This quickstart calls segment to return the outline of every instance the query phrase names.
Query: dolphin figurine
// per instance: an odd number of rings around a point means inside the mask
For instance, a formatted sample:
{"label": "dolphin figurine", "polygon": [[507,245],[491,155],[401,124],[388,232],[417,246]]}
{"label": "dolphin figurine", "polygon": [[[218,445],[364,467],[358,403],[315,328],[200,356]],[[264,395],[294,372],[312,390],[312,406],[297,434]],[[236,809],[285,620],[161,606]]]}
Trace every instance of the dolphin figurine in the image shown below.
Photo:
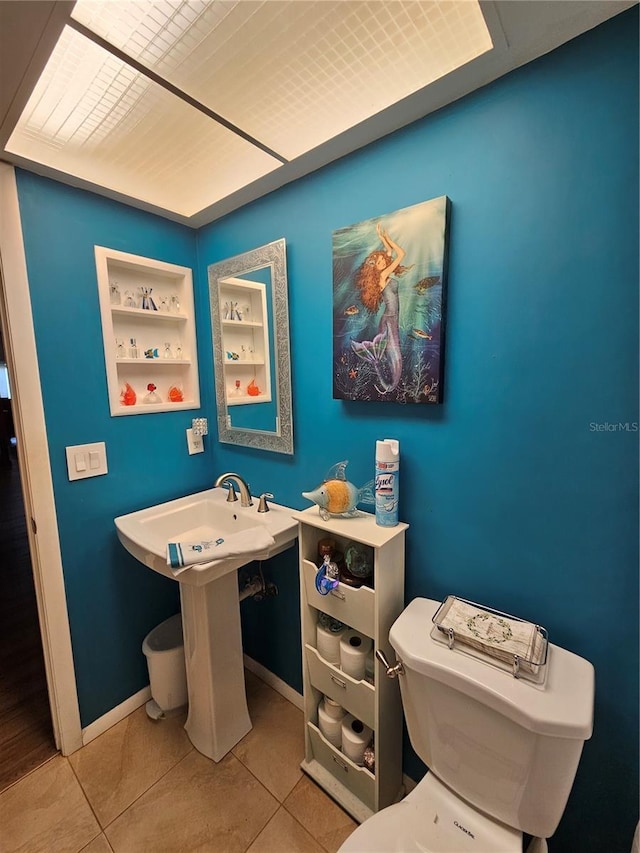
{"label": "dolphin figurine", "polygon": [[333,515],[354,516],[358,514],[357,506],[360,502],[370,504],[375,503],[375,497],[373,492],[374,480],[369,481],[359,489],[346,479],[345,472],[349,460],[345,460],[333,466],[321,484],[313,490],[308,492],[302,492],[302,496],[318,505],[320,514],[323,519],[327,520]]}

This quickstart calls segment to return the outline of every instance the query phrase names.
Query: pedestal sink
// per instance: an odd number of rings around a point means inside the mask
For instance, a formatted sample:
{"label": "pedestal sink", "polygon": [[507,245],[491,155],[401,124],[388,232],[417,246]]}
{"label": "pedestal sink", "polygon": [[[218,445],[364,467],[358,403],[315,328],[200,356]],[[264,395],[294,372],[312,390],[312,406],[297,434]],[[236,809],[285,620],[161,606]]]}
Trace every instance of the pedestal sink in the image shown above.
{"label": "pedestal sink", "polygon": [[178,582],[180,589],[189,703],[188,718],[184,728],[197,751],[218,762],[252,728],[246,701],[238,587],[236,570],[252,561],[256,556],[249,554],[197,565],[184,570],[176,577],[166,562],[166,546],[169,541],[195,541],[215,538],[259,526],[265,527],[274,539],[274,544],[266,555],[267,559],[293,546],[297,537],[297,524],[291,517],[292,509],[270,502],[270,512],[257,513],[258,499],[251,508],[226,501],[226,490],[218,487],[118,517],[114,520],[120,541],[128,552],[147,567]]}

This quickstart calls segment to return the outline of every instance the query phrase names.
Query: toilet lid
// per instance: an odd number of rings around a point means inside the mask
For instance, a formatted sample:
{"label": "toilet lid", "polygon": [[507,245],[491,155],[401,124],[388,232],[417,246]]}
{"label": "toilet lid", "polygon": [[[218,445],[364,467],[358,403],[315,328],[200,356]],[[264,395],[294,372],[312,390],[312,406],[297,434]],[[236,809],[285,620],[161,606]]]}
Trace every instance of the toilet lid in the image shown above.
{"label": "toilet lid", "polygon": [[522,834],[514,829],[499,823],[478,811],[457,797],[439,781],[432,773],[428,773],[421,782],[404,800],[377,813],[363,823],[341,846],[339,853],[478,853],[483,850],[495,853],[522,853]]}

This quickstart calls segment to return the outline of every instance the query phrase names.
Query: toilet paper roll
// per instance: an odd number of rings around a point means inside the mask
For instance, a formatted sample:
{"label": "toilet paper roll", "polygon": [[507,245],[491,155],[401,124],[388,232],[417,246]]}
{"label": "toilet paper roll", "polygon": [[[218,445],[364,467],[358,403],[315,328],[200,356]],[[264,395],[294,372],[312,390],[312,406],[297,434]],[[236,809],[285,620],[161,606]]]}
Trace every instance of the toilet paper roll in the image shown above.
{"label": "toilet paper roll", "polygon": [[323,736],[335,747],[340,748],[342,743],[342,716],[338,718],[329,715],[326,710],[323,702],[320,702],[318,709],[318,726]]}
{"label": "toilet paper roll", "polygon": [[348,714],[343,719],[341,725],[341,740],[343,753],[352,761],[356,764],[362,766],[364,765],[364,753],[372,738],[372,730],[359,720],[352,715]]}
{"label": "toilet paper roll", "polygon": [[354,630],[350,629],[343,634],[340,640],[339,648],[340,656],[340,665],[342,670],[356,680],[362,680],[365,676],[365,671],[366,659],[372,647],[372,640],[365,636]]}
{"label": "toilet paper roll", "polygon": [[326,661],[337,666],[340,664],[340,641],[345,632],[345,627],[337,631],[333,631],[325,627],[318,623],[316,634],[316,647],[319,655]]}
{"label": "toilet paper roll", "polygon": [[345,711],[339,703],[326,696],[325,695],[324,700],[324,708],[329,717],[332,717],[336,719],[340,719],[340,721],[345,714]]}

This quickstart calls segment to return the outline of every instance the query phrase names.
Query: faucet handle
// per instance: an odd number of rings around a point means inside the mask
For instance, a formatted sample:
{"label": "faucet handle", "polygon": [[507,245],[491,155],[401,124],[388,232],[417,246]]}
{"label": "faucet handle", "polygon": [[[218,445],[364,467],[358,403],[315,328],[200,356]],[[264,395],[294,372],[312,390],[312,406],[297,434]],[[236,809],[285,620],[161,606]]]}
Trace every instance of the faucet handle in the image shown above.
{"label": "faucet handle", "polygon": [[260,495],[259,500],[258,512],[261,513],[268,512],[270,509],[267,502],[267,498],[272,499],[274,498],[274,495],[270,493],[264,493]]}
{"label": "faucet handle", "polygon": [[225,481],[222,485],[228,489],[228,495],[226,499],[227,502],[237,502],[238,498],[234,485],[232,481]]}

